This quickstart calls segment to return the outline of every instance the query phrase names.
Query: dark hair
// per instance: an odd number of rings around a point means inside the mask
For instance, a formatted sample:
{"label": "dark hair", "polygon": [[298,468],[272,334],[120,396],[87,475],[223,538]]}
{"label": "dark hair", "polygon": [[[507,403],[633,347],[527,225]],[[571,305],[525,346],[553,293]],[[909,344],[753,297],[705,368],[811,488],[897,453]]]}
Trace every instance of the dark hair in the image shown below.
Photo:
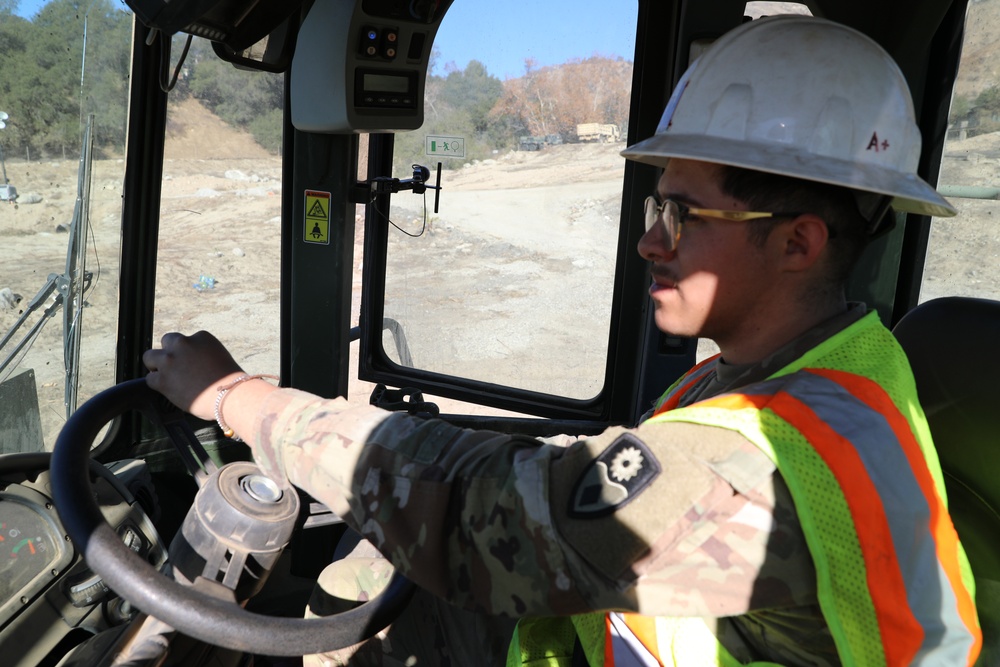
{"label": "dark hair", "polygon": [[[751,210],[769,211],[795,211],[815,214],[825,222],[830,232],[830,271],[831,287],[842,288],[846,283],[850,273],[870,239],[868,231],[870,224],[859,209],[858,192],[847,188],[768,173],[727,166],[722,166],[721,188],[724,193],[746,203]],[[747,222],[748,234],[751,241],[759,246],[763,245],[773,228],[781,220],[763,219]]]}

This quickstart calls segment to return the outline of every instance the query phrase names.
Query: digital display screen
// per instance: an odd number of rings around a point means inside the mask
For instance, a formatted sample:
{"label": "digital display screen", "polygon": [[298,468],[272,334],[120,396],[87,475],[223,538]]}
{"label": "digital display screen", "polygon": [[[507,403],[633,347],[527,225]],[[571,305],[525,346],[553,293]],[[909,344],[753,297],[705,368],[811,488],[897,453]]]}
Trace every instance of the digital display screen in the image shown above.
{"label": "digital display screen", "polygon": [[378,92],[405,93],[409,92],[409,77],[381,74],[365,73],[363,76],[363,87],[364,91]]}

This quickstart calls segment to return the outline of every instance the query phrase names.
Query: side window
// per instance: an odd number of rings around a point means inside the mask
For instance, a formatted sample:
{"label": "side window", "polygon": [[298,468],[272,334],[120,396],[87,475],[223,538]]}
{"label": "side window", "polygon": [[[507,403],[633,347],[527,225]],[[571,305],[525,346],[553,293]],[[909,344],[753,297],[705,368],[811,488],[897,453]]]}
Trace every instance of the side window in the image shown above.
{"label": "side window", "polygon": [[1000,3],[996,0],[981,0],[970,3],[959,74],[953,99],[938,188],[958,209],[958,217],[933,219],[920,297],[924,301],[943,296],[955,295],[1000,299],[1000,226],[1000,208],[997,201],[1000,196],[1000,87],[992,72],[1000,62],[1000,53],[994,46],[1000,33]]}
{"label": "side window", "polygon": [[455,2],[441,25],[427,82],[424,128],[395,137],[394,177],[410,177],[413,164],[428,166],[433,181],[437,163],[443,164],[439,211],[433,211],[434,192],[393,194],[389,213],[383,349],[396,365],[579,400],[595,398],[604,387],[621,210],[624,161],[620,156],[627,132],[637,6],[631,3],[610,4],[599,11],[582,11],[570,1],[535,7],[531,20],[503,6]]}
{"label": "side window", "polygon": [[0,420],[0,453],[51,450],[66,419],[84,401],[115,382],[115,346],[118,323],[119,250],[121,243],[121,212],[132,23],[132,15],[110,0],[96,0],[86,3],[0,2],[0,238]]}
{"label": "side window", "polygon": [[177,85],[169,94],[155,295],[154,344],[167,331],[178,330],[189,334],[205,328],[225,340],[236,358],[253,368],[279,369],[279,336],[281,153],[283,75],[238,69],[215,56],[209,42],[195,37],[185,60],[177,67],[186,37],[180,34],[173,39],[171,73],[177,72]]}

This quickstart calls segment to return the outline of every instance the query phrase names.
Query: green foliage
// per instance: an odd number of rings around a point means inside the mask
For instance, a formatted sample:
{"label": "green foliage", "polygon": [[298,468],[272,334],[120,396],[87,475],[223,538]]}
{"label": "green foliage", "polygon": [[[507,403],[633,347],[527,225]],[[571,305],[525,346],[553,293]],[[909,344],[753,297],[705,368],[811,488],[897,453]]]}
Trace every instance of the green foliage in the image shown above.
{"label": "green foliage", "polygon": [[501,81],[487,72],[486,68],[481,62],[474,60],[469,63],[464,71],[452,70],[440,84],[439,98],[441,103],[449,108],[462,111],[475,133],[484,133],[489,126],[488,117],[489,113],[503,93],[503,85]]}
{"label": "green foliage", "polygon": [[12,3],[0,3],[0,103],[11,118],[0,136],[9,154],[32,153],[37,156],[78,154],[85,119],[92,112],[95,116],[95,145],[121,151],[124,144],[125,109],[127,96],[131,15],[118,9],[110,0],[51,0],[29,21],[10,14]]}
{"label": "green foliage", "polygon": [[502,82],[489,74],[482,63],[472,60],[463,71],[451,65],[446,76],[429,76],[426,85],[424,126],[417,132],[396,135],[394,171],[403,173],[413,161],[425,164],[430,160],[424,153],[424,138],[428,135],[460,136],[466,140],[465,160],[442,160],[445,168],[454,168],[472,160],[489,158],[518,147],[520,137],[557,135],[563,141],[575,141],[577,124],[590,122],[613,123],[624,131],[627,125],[633,63],[620,58],[609,58],[596,55],[586,59],[575,59],[561,65],[537,69],[529,60],[523,77]]}
{"label": "green foliage", "polygon": [[[84,126],[90,113],[95,116],[95,145],[100,153],[121,155],[124,150],[130,75],[132,15],[110,0],[50,0],[31,21],[12,15],[17,3],[11,0],[0,0],[0,109],[11,115],[0,137],[8,156],[28,154],[35,158],[78,154]],[[273,151],[280,151],[283,99],[283,77],[239,70],[217,58],[205,40],[194,40],[171,95],[182,98],[190,94],[200,99],[210,110],[234,126],[248,127],[260,144]],[[186,36],[178,36],[172,41],[170,74],[177,65]]]}
{"label": "green foliage", "polygon": [[281,144],[284,80],[280,75],[242,70],[216,57],[205,42],[201,42],[200,49],[192,49],[191,75],[185,87],[188,92],[224,121],[236,127],[247,128],[261,146],[272,152],[280,152]]}
{"label": "green foliage", "polygon": [[99,0],[90,9],[88,21],[86,57],[83,63],[82,109],[84,120],[90,113],[95,115],[95,144],[99,149],[120,154],[124,152],[130,79],[132,22],[131,15],[115,8],[113,3]]}
{"label": "green foliage", "polygon": [[1000,87],[992,86],[979,94],[976,98],[974,105],[980,109],[993,112],[1000,111]]}
{"label": "green foliage", "polygon": [[283,111],[279,108],[275,108],[261,114],[250,123],[248,129],[257,143],[265,149],[275,154],[280,153],[282,145]]}
{"label": "green foliage", "polygon": [[1000,131],[1000,86],[991,86],[980,93],[966,110],[964,114],[960,114],[962,98],[956,95],[950,117],[950,121],[967,120],[969,125],[968,132],[970,136]]}
{"label": "green foliage", "polygon": [[[0,0],[0,108],[11,115],[0,137],[7,154],[30,154],[34,157],[78,155],[83,126],[90,113],[95,115],[95,143],[100,153],[121,154],[124,149],[130,71],[132,15],[113,0],[49,0],[30,21],[13,15],[18,0]],[[426,81],[424,126],[418,131],[396,135],[396,171],[405,175],[413,162],[428,163],[424,150],[424,137],[431,134],[462,137],[465,143],[465,159],[443,161],[450,168],[516,148],[520,136],[558,134],[566,141],[574,140],[576,123],[591,122],[626,124],[631,62],[597,56],[537,70],[529,63],[523,78],[502,81],[490,74],[482,62],[472,61],[463,69],[447,65],[443,74],[433,74],[440,54],[434,51]],[[241,70],[217,58],[207,41],[196,39],[180,69],[172,100],[192,96],[227,123],[250,131],[259,144],[274,153],[281,149],[284,76]],[[1000,90],[993,88],[978,96],[975,106],[1000,115]],[[177,67],[186,35],[172,39],[170,73]]]}
{"label": "green foliage", "polygon": [[394,172],[405,174],[414,162],[428,164],[429,158],[425,156],[424,137],[428,135],[458,136],[465,140],[465,160],[443,159],[444,168],[460,167],[466,161],[488,158],[505,140],[495,134],[498,126],[490,120],[490,113],[503,93],[504,85],[498,78],[489,74],[482,62],[472,60],[463,71],[450,66],[446,76],[428,75],[425,88],[425,115],[423,127],[414,132],[397,134],[395,140]]}
{"label": "green foliage", "polygon": [[960,121],[966,118],[972,108],[972,103],[969,98],[963,95],[956,94],[953,99],[951,109],[950,108],[949,120],[952,122]]}

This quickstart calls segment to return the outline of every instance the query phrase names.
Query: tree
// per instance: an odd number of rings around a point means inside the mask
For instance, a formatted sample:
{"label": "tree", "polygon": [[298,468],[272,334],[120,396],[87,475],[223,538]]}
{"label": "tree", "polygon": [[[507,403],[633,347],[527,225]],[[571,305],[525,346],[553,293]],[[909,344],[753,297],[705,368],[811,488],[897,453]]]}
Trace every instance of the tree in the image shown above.
{"label": "tree", "polygon": [[1000,87],[995,86],[991,86],[980,93],[975,99],[974,106],[986,111],[993,112],[1000,111]]}
{"label": "tree", "polygon": [[972,108],[972,103],[966,95],[956,94],[953,99],[949,116],[949,122],[955,122],[964,120]]}
{"label": "tree", "polygon": [[282,131],[282,110],[284,106],[284,79],[280,75],[239,69],[215,56],[207,42],[202,41],[199,49],[193,49],[189,57],[191,61],[191,74],[185,86],[190,94],[223,120],[232,125],[249,129],[258,144],[274,152],[280,151]]}
{"label": "tree", "polygon": [[969,110],[969,116],[974,115],[978,126],[971,133],[978,134],[993,132],[1000,130],[1000,86],[991,86],[980,93],[973,102],[973,108]]}
{"label": "tree", "polygon": [[8,150],[12,147],[19,147],[23,141],[19,118],[22,104],[18,94],[18,82],[21,74],[18,70],[26,45],[26,21],[5,11],[0,11],[0,109],[10,114],[12,118],[6,122],[7,127],[0,132],[0,139]]}
{"label": "tree", "polygon": [[474,132],[481,133],[487,130],[489,113],[503,93],[503,84],[499,79],[489,74],[485,66],[477,60],[471,60],[463,71],[451,71],[441,83],[440,101],[454,110],[461,110],[466,116]]}
{"label": "tree", "polygon": [[93,113],[95,117],[95,145],[100,149],[124,151],[129,94],[132,20],[131,14],[120,10],[107,0],[98,0],[91,5],[86,17],[86,54],[81,53],[81,65],[82,85],[81,107],[83,123],[89,114]]}
{"label": "tree", "polygon": [[495,122],[506,122],[511,127],[523,127],[530,136],[557,134],[566,139],[575,138],[576,124],[589,122],[612,123],[624,128],[627,123],[632,71],[632,64],[620,58],[608,58],[596,55],[586,59],[576,59],[559,66],[551,66],[538,69],[533,61],[527,59],[525,76],[505,82],[503,95],[490,113],[490,119]]}
{"label": "tree", "polygon": [[[4,130],[5,147],[18,151],[28,149],[37,154],[79,153],[83,117],[94,112],[97,120],[96,144],[119,146],[123,145],[131,15],[115,8],[109,0],[87,0],[86,4],[72,0],[52,0],[30,21],[3,12],[10,7],[9,3],[0,6],[0,90],[5,108],[11,117],[8,128]],[[84,27],[88,32],[87,53],[83,51]],[[84,54],[87,58],[84,71]]]}
{"label": "tree", "polygon": [[[425,113],[424,124],[419,132],[397,134],[395,138],[395,171],[406,171],[413,162],[424,159],[424,136],[433,134],[464,137],[466,159],[477,159],[491,154],[498,144],[492,131],[495,125],[490,116],[491,110],[503,94],[503,83],[496,77],[491,75],[481,62],[473,60],[462,71],[452,63],[445,67],[446,76],[428,75],[425,84]],[[445,166],[455,166],[452,161]]]}

